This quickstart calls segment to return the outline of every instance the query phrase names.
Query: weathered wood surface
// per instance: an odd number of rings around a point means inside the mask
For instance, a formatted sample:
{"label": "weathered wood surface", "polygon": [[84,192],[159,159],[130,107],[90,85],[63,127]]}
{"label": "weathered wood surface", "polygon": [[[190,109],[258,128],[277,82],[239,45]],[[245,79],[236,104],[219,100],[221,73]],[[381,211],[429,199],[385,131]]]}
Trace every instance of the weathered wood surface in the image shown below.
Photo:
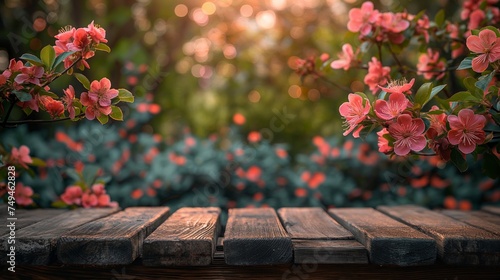
{"label": "weathered wood surface", "polygon": [[482,211],[471,211],[449,210],[444,210],[440,212],[457,220],[464,222],[468,224],[485,230],[500,236],[500,216],[499,216]]}
{"label": "weathered wood surface", "polygon": [[485,206],[481,208],[483,209],[482,210],[493,214],[500,215],[500,207],[492,206]]}
{"label": "weathered wood surface", "polygon": [[354,236],[347,230],[330,217],[324,210],[318,207],[312,208],[282,208],[277,211],[285,228],[289,236],[293,239],[354,239]]}
{"label": "weathered wood surface", "polygon": [[404,267],[369,265],[351,265],[347,264],[333,265],[315,265],[311,264],[295,265],[245,266],[230,266],[222,264],[209,266],[191,267],[148,267],[137,265],[111,267],[97,267],[90,269],[85,267],[71,266],[34,266],[16,267],[16,273],[3,272],[1,276],[7,279],[48,279],[53,280],[82,279],[131,280],[176,279],[180,280],[189,279],[219,280],[230,279],[238,280],[243,279],[278,280],[321,280],[344,279],[357,279],[362,280],[371,279],[388,280],[392,279],[397,280],[433,280],[456,279],[461,280],[465,279],[498,280],[500,273],[500,266],[492,267],[480,267],[439,265]]}
{"label": "weathered wood surface", "polygon": [[428,236],[377,211],[371,208],[340,208],[338,209],[330,209],[329,212],[338,222],[352,232],[358,241],[365,245],[369,252],[369,257],[371,262],[377,264],[390,264],[402,266],[425,265],[433,264],[436,259],[436,244],[434,240]]}
{"label": "weathered wood surface", "polygon": [[[15,229],[16,231],[41,221],[52,218],[69,210],[61,209],[44,209],[26,210],[20,209],[15,211],[15,216],[0,215],[2,220],[6,220],[8,222],[15,222]],[[2,227],[0,230],[0,236],[3,236],[10,232],[10,229],[7,227]],[[8,209],[4,209],[6,214]],[[16,219],[9,219],[14,218]]]}
{"label": "weathered wood surface", "polygon": [[131,207],[122,211],[104,218],[89,222],[61,236],[57,245],[57,256],[58,260],[65,264],[96,265],[122,265],[131,263],[139,256],[142,249],[142,244],[144,239],[163,222],[167,219],[169,212],[169,207]]}
{"label": "weathered wood surface", "polygon": [[[107,216],[118,211],[118,208],[103,208],[101,209],[80,209],[68,211],[48,219],[43,220],[21,229],[16,232],[16,263],[19,265],[25,264],[38,265],[46,265],[54,260],[55,247],[58,240],[63,234],[79,226],[100,218]],[[5,264],[7,251],[7,242],[2,238],[0,245],[0,262]]]}
{"label": "weathered wood surface", "polygon": [[322,209],[317,207],[311,208],[287,208],[278,209],[279,216],[287,232],[292,239],[294,254],[294,263],[298,264],[305,263],[312,263],[316,264],[323,263],[368,263],[367,251],[362,244],[354,240],[354,236],[331,217]]}
{"label": "weathered wood surface", "polygon": [[442,214],[417,206],[396,206],[390,207],[381,205],[378,209],[394,218],[411,226],[431,236],[436,240],[440,259],[447,264],[476,265],[498,265],[500,262],[500,237],[490,232],[472,226]]}
{"label": "weathered wood surface", "polygon": [[258,209],[229,209],[229,213],[224,238],[224,251],[226,263],[230,265],[259,265],[292,263],[292,241],[282,226],[279,220],[274,209],[268,208],[260,208]]}
{"label": "weathered wood surface", "polygon": [[161,225],[149,236],[145,239],[142,256],[144,265],[151,266],[166,266],[170,265],[183,266],[196,266],[211,265],[220,229],[219,217],[221,210],[215,207],[205,208],[189,208],[185,207],[178,210],[165,222]]}

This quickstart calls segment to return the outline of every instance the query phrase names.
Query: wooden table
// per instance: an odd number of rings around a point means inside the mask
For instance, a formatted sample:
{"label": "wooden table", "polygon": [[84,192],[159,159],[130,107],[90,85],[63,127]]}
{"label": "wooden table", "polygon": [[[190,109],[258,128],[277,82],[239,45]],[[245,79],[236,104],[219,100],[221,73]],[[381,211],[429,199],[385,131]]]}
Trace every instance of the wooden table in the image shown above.
{"label": "wooden table", "polygon": [[[215,279],[340,279],[500,279],[500,207],[484,207],[481,211],[431,210],[415,206],[381,206],[376,209],[368,208],[341,208],[325,211],[319,208],[291,208],[229,209],[227,224],[221,225],[219,208],[182,208],[171,214],[169,207],[133,207],[125,209],[29,210],[18,210],[15,234],[15,274],[6,270],[10,246],[7,242],[10,231],[4,225],[1,230],[0,261],[3,270],[0,279],[136,279],[181,279],[192,278]],[[7,224],[7,211],[0,208],[0,218]]]}

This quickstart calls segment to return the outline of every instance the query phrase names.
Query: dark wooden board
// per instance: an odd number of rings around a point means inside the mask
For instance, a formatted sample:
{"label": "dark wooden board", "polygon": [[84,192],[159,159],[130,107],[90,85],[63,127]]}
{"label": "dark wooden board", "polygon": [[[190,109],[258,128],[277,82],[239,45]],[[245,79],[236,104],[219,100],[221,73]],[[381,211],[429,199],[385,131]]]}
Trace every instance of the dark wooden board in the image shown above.
{"label": "dark wooden board", "polygon": [[354,239],[354,236],[347,230],[330,217],[324,210],[318,207],[310,208],[287,208],[278,209],[278,214],[289,236],[293,239]]}
{"label": "dark wooden board", "polygon": [[437,243],[439,256],[442,261],[448,264],[473,265],[494,265],[500,263],[500,237],[487,231],[472,226],[442,214],[417,206],[394,206],[393,207],[383,206],[378,207],[379,210],[394,218],[411,226],[433,237]]}
{"label": "dark wooden board", "polygon": [[485,206],[481,208],[483,209],[482,210],[493,214],[500,215],[500,207],[494,206]]}
{"label": "dark wooden board", "polygon": [[[7,219],[7,223],[11,221],[15,222],[15,229],[18,230],[36,223],[46,219],[52,218],[69,210],[61,209],[46,209],[24,210],[20,209],[15,212],[15,216],[11,217],[6,216],[1,219]],[[9,228],[5,227],[0,229],[0,236],[3,236],[10,232]]]}
{"label": "dark wooden board", "polygon": [[[106,216],[107,216],[120,210],[117,208],[104,208],[100,209],[78,209],[62,213],[52,218],[43,220],[21,229],[16,232],[16,242],[15,246],[16,256],[16,263],[19,265],[25,264],[38,265],[46,265],[54,260],[55,247],[59,237],[68,231],[73,229],[81,225]],[[2,238],[0,244],[0,261],[5,264],[8,243]]]}
{"label": "dark wooden board", "polygon": [[292,263],[292,241],[282,226],[278,218],[274,209],[268,208],[259,208],[257,209],[229,209],[228,219],[224,239],[224,253],[226,263],[230,265],[259,265]]}
{"label": "dark wooden board", "polygon": [[330,209],[329,212],[338,222],[352,232],[357,240],[365,245],[369,253],[370,262],[377,264],[389,264],[402,266],[425,265],[433,264],[436,259],[436,245],[434,240],[428,236],[371,208],[341,208],[337,209]]}
{"label": "dark wooden board", "polygon": [[471,211],[449,210],[444,210],[440,212],[457,220],[464,222],[468,224],[485,230],[500,236],[500,216],[495,215],[487,212],[481,211]]}
{"label": "dark wooden board", "polygon": [[65,264],[94,265],[123,265],[132,263],[140,255],[144,239],[162,223],[167,219],[169,212],[169,207],[131,207],[122,211],[101,219],[95,220],[87,223],[62,235],[57,244],[57,257],[59,261]]}
{"label": "dark wooden board", "polygon": [[362,244],[355,240],[307,240],[293,239],[294,255],[294,264],[359,264],[368,263],[368,256],[367,251]]}
{"label": "dark wooden board", "polygon": [[142,261],[144,265],[151,266],[196,266],[211,265],[220,229],[219,217],[221,210],[215,207],[205,208],[190,208],[186,207],[178,210],[165,222],[156,229],[144,242]]}

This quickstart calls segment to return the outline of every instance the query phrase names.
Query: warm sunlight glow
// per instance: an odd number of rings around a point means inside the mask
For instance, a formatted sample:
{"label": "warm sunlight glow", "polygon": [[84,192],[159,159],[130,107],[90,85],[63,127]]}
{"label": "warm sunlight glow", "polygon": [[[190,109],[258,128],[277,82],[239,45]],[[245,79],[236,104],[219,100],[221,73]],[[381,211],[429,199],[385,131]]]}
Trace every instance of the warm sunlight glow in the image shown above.
{"label": "warm sunlight glow", "polygon": [[268,11],[262,11],[257,14],[256,19],[257,23],[261,28],[265,29],[269,29],[274,27],[276,20],[276,16],[274,12],[270,10],[266,10]]}

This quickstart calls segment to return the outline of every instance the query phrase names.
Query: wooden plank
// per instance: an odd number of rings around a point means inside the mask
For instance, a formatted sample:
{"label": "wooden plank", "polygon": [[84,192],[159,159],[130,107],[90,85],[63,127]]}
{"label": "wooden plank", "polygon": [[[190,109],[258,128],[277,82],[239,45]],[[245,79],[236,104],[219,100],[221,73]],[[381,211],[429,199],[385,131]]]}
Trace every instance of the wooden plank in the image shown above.
{"label": "wooden plank", "polygon": [[472,226],[442,214],[417,206],[396,206],[390,207],[381,205],[378,209],[394,218],[411,226],[431,236],[436,240],[440,259],[447,264],[488,265],[494,265],[500,263],[500,237],[487,231]]}
{"label": "wooden plank", "polygon": [[292,251],[293,249],[291,239],[287,234],[280,222],[274,209],[268,208],[260,208],[258,209],[229,209],[228,218],[224,239],[224,253],[226,263],[230,265],[261,265],[282,264],[292,262]]}
{"label": "wooden plank", "polygon": [[62,235],[57,244],[57,257],[63,264],[98,265],[123,265],[132,263],[139,256],[142,249],[142,245],[145,238],[167,219],[169,212],[169,207],[131,207],[122,211],[104,218],[89,222],[73,230]]}
{"label": "wooden plank", "polygon": [[347,230],[330,217],[324,210],[318,207],[308,208],[287,208],[278,209],[278,213],[285,228],[289,236],[293,239],[354,239],[354,236]]}
{"label": "wooden plank", "polygon": [[496,206],[484,206],[483,205],[482,210],[493,214],[500,215],[500,207]]}
{"label": "wooden plank", "polygon": [[340,208],[338,209],[330,209],[329,212],[338,222],[352,232],[357,240],[365,245],[369,253],[369,258],[372,263],[379,264],[390,264],[402,266],[425,265],[434,264],[436,257],[436,245],[434,240],[428,236],[375,210],[371,208]]}
{"label": "wooden plank", "polygon": [[[43,209],[25,210],[19,209],[21,210],[16,210],[15,216],[11,217],[6,217],[3,219],[7,219],[7,222],[14,221],[15,223],[15,229],[18,230],[36,223],[46,219],[49,219],[54,217],[69,210],[64,209]],[[0,229],[0,236],[5,235],[10,232],[9,228],[5,227]]]}
{"label": "wooden plank", "polygon": [[216,244],[220,229],[220,225],[219,218],[221,210],[215,207],[203,208],[190,208],[186,207],[178,210],[164,223],[155,230],[144,242],[143,259],[143,264],[149,266],[168,266],[172,265],[181,266],[197,266],[210,265],[215,251]]}
{"label": "wooden plank", "polygon": [[[20,265],[24,264],[41,265],[46,265],[54,260],[54,254],[57,241],[61,235],[68,231],[88,222],[107,216],[118,211],[118,208],[103,208],[99,209],[78,209],[62,213],[50,219],[46,219],[21,229],[16,232],[16,242],[15,246],[16,258],[16,264]],[[2,238],[0,244],[0,261],[5,264],[7,251],[9,248],[5,238]]]}
{"label": "wooden plank", "polygon": [[485,230],[500,236],[500,216],[499,216],[482,211],[471,211],[449,210],[444,210],[440,212],[457,220],[461,221],[468,224]]}
{"label": "wooden plank", "polygon": [[293,240],[294,254],[294,263],[297,264],[364,264],[368,263],[368,256],[366,248],[360,243],[354,240],[310,240],[299,239]]}

